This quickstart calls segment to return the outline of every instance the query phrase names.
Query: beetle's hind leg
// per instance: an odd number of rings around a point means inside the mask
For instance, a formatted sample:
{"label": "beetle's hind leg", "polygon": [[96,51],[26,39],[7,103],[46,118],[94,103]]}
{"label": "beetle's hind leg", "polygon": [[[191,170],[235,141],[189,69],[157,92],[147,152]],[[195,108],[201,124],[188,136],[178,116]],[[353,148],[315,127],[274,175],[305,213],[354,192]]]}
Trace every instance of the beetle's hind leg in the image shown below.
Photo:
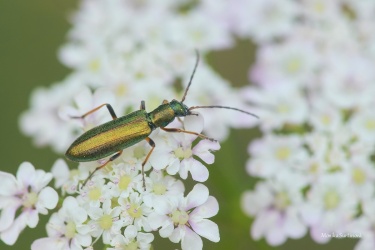
{"label": "beetle's hind leg", "polygon": [[115,154],[110,157],[107,161],[98,167],[96,168],[95,169],[88,177],[85,181],[84,180],[83,187],[84,187],[90,179],[91,179],[95,172],[103,168],[104,167],[110,162],[114,161],[116,159],[122,154],[123,150],[122,150],[120,151],[119,151]]}
{"label": "beetle's hind leg", "polygon": [[113,120],[118,118],[117,117],[111,105],[107,103],[105,103],[89,111],[81,116],[71,116],[71,118],[79,119],[83,119],[84,118],[88,115],[93,113],[98,110],[104,106],[106,106],[113,119]]}
{"label": "beetle's hind leg", "polygon": [[145,139],[149,144],[152,148],[151,149],[147,155],[145,159],[142,163],[142,175],[143,187],[145,191],[146,189],[145,180],[144,171],[144,167],[153,151],[155,147],[155,143],[154,142],[151,138],[147,137]]}

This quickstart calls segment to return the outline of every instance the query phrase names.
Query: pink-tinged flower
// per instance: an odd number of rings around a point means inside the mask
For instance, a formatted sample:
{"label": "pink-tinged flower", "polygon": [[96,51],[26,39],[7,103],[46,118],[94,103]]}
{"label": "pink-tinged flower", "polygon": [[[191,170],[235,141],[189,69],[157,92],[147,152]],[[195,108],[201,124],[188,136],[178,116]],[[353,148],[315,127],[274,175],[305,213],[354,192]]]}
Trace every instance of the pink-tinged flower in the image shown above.
{"label": "pink-tinged flower", "polygon": [[114,248],[110,247],[106,249],[109,250],[114,250],[133,249],[148,250],[152,247],[150,243],[154,240],[154,235],[150,233],[146,233],[140,232],[138,231],[136,226],[132,225],[130,225],[125,228],[123,234],[118,234],[114,236],[113,237],[110,244]]}
{"label": "pink-tinged flower", "polygon": [[191,192],[185,197],[180,196],[167,200],[163,199],[159,200],[155,206],[155,212],[151,213],[148,218],[152,229],[155,230],[159,229],[160,236],[165,238],[168,237],[172,242],[177,243],[181,241],[181,246],[183,250],[196,250],[204,248],[200,236],[204,237],[213,242],[218,242],[220,239],[218,227],[215,223],[207,219],[217,214],[219,209],[217,201],[214,197],[210,196],[207,187],[201,184],[196,184]]}
{"label": "pink-tinged flower", "polygon": [[[219,149],[220,147],[219,143],[208,140],[202,140],[192,149],[192,143],[196,138],[197,136],[185,133],[159,133],[159,136],[155,140],[157,146],[150,158],[151,165],[157,170],[160,170],[166,168],[167,173],[171,175],[177,174],[178,172],[181,178],[186,179],[189,171],[191,174],[193,179],[197,181],[203,182],[208,179],[209,173],[206,167],[199,161],[193,157],[197,156],[207,164],[212,164],[214,161],[214,156],[211,152]],[[184,125],[186,130],[200,133],[203,127],[203,118],[200,116],[190,116],[185,118]]]}
{"label": "pink-tinged flower", "polygon": [[248,87],[243,89],[243,96],[256,107],[252,111],[258,115],[261,119],[259,119],[259,126],[263,132],[269,132],[275,129],[280,129],[286,124],[295,125],[299,125],[304,123],[308,117],[309,111],[308,103],[306,102],[305,97],[302,91],[294,87],[290,84],[286,84],[282,85],[278,85],[271,88],[260,88]]}
{"label": "pink-tinged flower", "polygon": [[[27,226],[35,228],[39,221],[39,213],[44,214],[48,213],[47,209],[54,209],[58,200],[58,196],[56,191],[50,187],[45,186],[52,180],[52,173],[47,173],[42,170],[35,170],[34,166],[28,162],[24,162],[19,167],[16,178],[12,175],[4,172],[0,172],[0,182],[3,186],[0,190],[0,208],[1,212],[0,221],[0,237],[7,245],[13,245],[17,239],[22,230]],[[16,219],[15,217],[17,212],[21,212]]]}
{"label": "pink-tinged flower", "polygon": [[264,237],[269,244],[273,246],[283,244],[289,238],[297,239],[303,237],[307,231],[307,226],[303,221],[300,214],[300,207],[303,203],[302,188],[307,185],[307,180],[302,175],[287,171],[284,171],[274,178],[267,181],[258,183],[254,191],[249,191],[245,192],[242,198],[242,206],[244,211],[250,216],[256,216],[251,229],[251,235],[256,240]]}
{"label": "pink-tinged flower", "polygon": [[332,232],[339,233],[345,232],[345,229],[354,218],[357,212],[358,204],[358,198],[356,198],[355,193],[350,183],[350,177],[345,174],[340,172],[341,173],[333,173],[323,176],[314,183],[306,195],[306,200],[301,209],[301,213],[306,224],[311,227],[310,235],[317,242],[323,243],[329,241],[330,237],[322,237],[322,233],[328,233]]}
{"label": "pink-tinged flower", "polygon": [[87,219],[87,213],[85,209],[80,206],[75,198],[71,197],[67,197],[64,201],[61,209],[52,215],[47,225],[47,232],[49,237],[42,238],[34,241],[31,247],[32,250],[47,250],[51,249],[62,250],[82,250],[82,247],[89,246],[92,240],[88,229],[84,224]]}
{"label": "pink-tinged flower", "polygon": [[303,147],[303,138],[294,135],[290,136],[281,135],[267,134],[264,138],[254,141],[248,148],[249,152],[253,157],[247,162],[247,170],[249,174],[260,177],[270,177],[278,175],[282,171],[286,169],[299,169],[301,164],[305,162],[308,158],[308,153]]}

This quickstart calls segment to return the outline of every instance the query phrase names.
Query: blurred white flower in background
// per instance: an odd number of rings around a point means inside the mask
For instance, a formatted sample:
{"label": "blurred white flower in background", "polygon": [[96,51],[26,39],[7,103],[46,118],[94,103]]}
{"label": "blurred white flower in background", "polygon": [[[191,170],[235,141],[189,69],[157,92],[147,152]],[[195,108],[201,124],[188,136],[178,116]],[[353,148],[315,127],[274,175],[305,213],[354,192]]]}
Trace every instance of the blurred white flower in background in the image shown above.
{"label": "blurred white flower in background", "polygon": [[[194,1],[123,1],[83,0],[79,10],[71,19],[73,24],[67,43],[60,49],[60,61],[73,70],[67,78],[47,89],[37,89],[32,96],[30,107],[20,118],[20,129],[40,146],[48,145],[61,154],[78,134],[110,119],[105,110],[83,120],[71,120],[67,117],[80,115],[103,103],[112,103],[118,116],[126,114],[139,108],[140,101],[144,99],[148,112],[160,105],[163,100],[181,99],[194,63],[194,49],[199,49],[202,59],[186,99],[186,105],[225,105],[250,110],[260,116],[259,120],[244,119],[243,114],[228,114],[222,110],[203,111],[206,128],[216,128],[202,132],[216,139],[225,140],[231,128],[258,126],[263,135],[248,146],[250,157],[245,167],[250,176],[260,178],[254,190],[243,192],[242,207],[245,213],[255,218],[249,234],[256,240],[263,237],[271,245],[281,245],[287,240],[301,238],[309,231],[313,240],[319,243],[328,242],[331,238],[321,236],[325,233],[363,234],[355,249],[374,249],[374,216],[370,213],[374,206],[374,143],[375,118],[373,112],[375,88],[374,80],[375,38],[373,30],[375,1],[274,0]],[[146,166],[146,192],[142,188],[141,164],[150,147],[146,142],[129,148],[115,163],[95,174],[85,187],[78,190],[79,185],[98,164],[81,163],[77,170],[68,170],[64,162],[56,162],[52,171],[56,179],[55,185],[65,193],[76,195],[77,206],[87,209],[92,228],[84,232],[70,222],[59,230],[62,244],[80,234],[101,237],[116,250],[125,247],[149,249],[154,237],[149,231],[158,229],[160,236],[181,243],[183,249],[199,249],[203,247],[200,235],[214,242],[219,240],[217,225],[207,219],[216,214],[218,209],[216,199],[208,195],[205,185],[199,184],[185,197],[185,185],[173,175],[178,174],[185,180],[190,172],[193,180],[203,182],[208,178],[208,170],[197,158],[208,164],[213,162],[212,150],[217,150],[220,145],[204,140],[193,144],[196,138],[189,135],[174,135],[162,133],[157,130],[151,136],[158,146]],[[205,56],[208,52],[233,47],[237,38],[254,41],[257,47],[256,60],[249,70],[249,86],[236,90],[206,63]],[[93,239],[73,241],[81,246],[87,246]],[[66,219],[54,215],[49,221],[61,223]],[[56,238],[49,232],[48,242],[55,242]],[[199,202],[193,206],[189,197],[195,197]],[[196,195],[197,188],[205,195]],[[203,131],[198,125],[194,131]],[[182,127],[177,120],[173,125]],[[33,244],[39,245],[43,238]]]}
{"label": "blurred white flower in background", "polygon": [[[250,158],[247,164],[248,173],[253,176],[263,178],[253,191],[244,192],[242,204],[245,212],[255,218],[251,231],[252,236],[257,239],[264,237],[270,245],[280,245],[288,238],[302,238],[306,232],[301,228],[309,228],[312,239],[319,243],[326,243],[333,238],[323,236],[329,234],[342,235],[351,234],[360,239],[355,249],[373,249],[373,237],[369,237],[368,224],[363,222],[373,219],[366,210],[375,197],[374,188],[374,125],[373,112],[375,88],[374,54],[370,52],[375,41],[371,31],[366,28],[374,24],[375,2],[369,1],[360,2],[341,0],[331,1],[308,0],[299,2],[291,1],[283,1],[287,6],[293,4],[295,12],[289,12],[283,20],[289,20],[294,32],[286,32],[285,27],[274,25],[275,29],[269,39],[263,39],[265,30],[271,28],[262,26],[239,32],[234,26],[232,30],[244,37],[249,37],[258,44],[258,53],[254,67],[250,71],[250,78],[257,86],[249,86],[244,94],[248,98],[248,102],[255,105],[255,110],[264,121],[259,121],[259,126],[264,136],[249,145]],[[278,205],[270,205],[275,197],[280,197],[280,192],[284,192],[284,211],[295,210],[294,217],[299,223],[299,234],[293,232],[298,224],[272,223],[278,217],[269,215],[273,211],[277,211]],[[296,190],[291,184],[299,179],[307,181]],[[289,173],[289,177],[277,179],[279,187],[275,188],[275,179],[281,173]],[[254,2],[254,8],[259,7],[257,1],[248,1],[248,10]],[[255,16],[264,16],[269,14],[268,10],[264,9]],[[293,199],[298,199],[299,206],[296,210]],[[284,212],[284,219],[288,218],[289,213]],[[294,195],[288,195],[294,191]]]}

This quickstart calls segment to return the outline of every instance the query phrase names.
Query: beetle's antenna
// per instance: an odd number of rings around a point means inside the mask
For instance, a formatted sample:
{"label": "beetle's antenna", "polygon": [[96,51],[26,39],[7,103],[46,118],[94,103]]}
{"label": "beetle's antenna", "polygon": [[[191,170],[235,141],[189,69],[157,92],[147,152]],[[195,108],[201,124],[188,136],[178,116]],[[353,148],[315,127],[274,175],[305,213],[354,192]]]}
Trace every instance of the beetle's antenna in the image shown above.
{"label": "beetle's antenna", "polygon": [[190,86],[192,82],[192,80],[196,71],[199,61],[200,57],[199,59],[199,53],[197,49],[195,49],[196,55],[196,62],[192,73],[187,87],[186,86],[185,92],[182,98],[181,103],[185,102],[184,101]]}
{"label": "beetle's antenna", "polygon": [[215,106],[193,106],[189,108],[189,111],[194,109],[207,108],[218,108],[229,109],[237,111],[250,115],[259,119],[260,118],[256,115],[252,113],[239,109],[231,107],[225,106],[219,106],[213,105]]}

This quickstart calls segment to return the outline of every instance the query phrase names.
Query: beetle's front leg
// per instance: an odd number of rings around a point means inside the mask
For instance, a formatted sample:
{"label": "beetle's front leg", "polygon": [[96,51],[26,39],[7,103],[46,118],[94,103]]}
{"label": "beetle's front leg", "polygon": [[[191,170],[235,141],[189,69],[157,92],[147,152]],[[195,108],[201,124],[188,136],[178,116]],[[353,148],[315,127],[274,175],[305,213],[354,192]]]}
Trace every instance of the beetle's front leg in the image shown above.
{"label": "beetle's front leg", "polygon": [[215,142],[218,141],[214,139],[206,136],[202,134],[191,131],[184,130],[184,129],[175,128],[171,128],[159,127],[163,130],[167,132],[177,132],[191,134],[195,135],[203,139],[207,139]]}

